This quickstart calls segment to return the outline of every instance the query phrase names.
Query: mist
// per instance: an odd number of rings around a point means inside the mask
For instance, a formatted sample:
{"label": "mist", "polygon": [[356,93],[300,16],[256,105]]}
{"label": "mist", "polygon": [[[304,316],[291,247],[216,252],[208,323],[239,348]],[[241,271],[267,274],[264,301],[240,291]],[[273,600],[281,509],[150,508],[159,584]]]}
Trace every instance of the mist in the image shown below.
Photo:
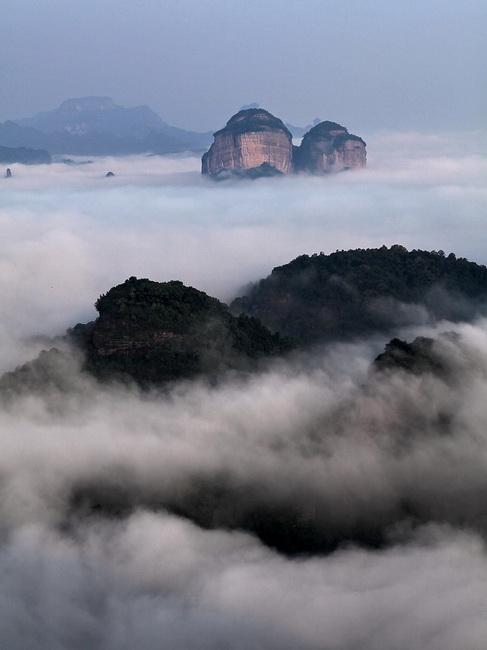
{"label": "mist", "polygon": [[[442,323],[396,331],[399,337],[432,336],[448,375],[371,372],[371,363],[387,341],[378,336],[352,343],[330,345],[270,363],[253,375],[227,374],[216,386],[201,381],[181,382],[163,392],[142,393],[133,386],[100,385],[81,371],[81,359],[69,355],[58,370],[68,389],[26,393],[1,402],[0,516],[0,646],[18,650],[91,648],[110,649],[247,648],[377,650],[483,650],[487,636],[486,499],[487,487],[487,320],[479,318],[471,323]],[[303,253],[400,244],[410,249],[443,250],[479,263],[487,263],[484,223],[486,158],[480,151],[479,134],[420,135],[383,133],[368,137],[369,165],[365,170],[321,178],[307,176],[218,183],[200,177],[197,156],[92,159],[36,167],[12,166],[12,179],[0,179],[1,372],[34,357],[47,341],[32,336],[62,334],[67,327],[93,319],[98,296],[133,275],[159,281],[177,279],[228,302],[247,284]],[[296,546],[285,548],[279,535],[283,525]]]}
{"label": "mist", "polygon": [[[479,154],[480,134],[449,134],[427,138],[413,134],[379,134],[376,146],[372,135],[369,139],[369,165],[365,170],[322,178],[305,176],[216,184],[199,175],[200,161],[196,156],[109,158],[77,165],[57,163],[47,166],[12,165],[12,179],[0,179],[2,202],[0,213],[3,236],[0,246],[0,259],[3,294],[1,323],[9,323],[24,335],[62,331],[74,322],[92,319],[95,298],[131,275],[162,281],[177,279],[228,302],[248,283],[267,276],[274,266],[289,262],[300,254],[400,244],[410,249],[444,250],[480,263],[487,263],[484,221],[486,157]],[[116,176],[105,178],[109,170]]]}
{"label": "mist", "polygon": [[[304,357],[279,363],[250,378],[229,377],[216,388],[197,382],[179,384],[170,394],[141,395],[134,389],[97,385],[78,372],[76,363],[63,369],[75,389],[69,394],[26,395],[5,405],[0,413],[3,445],[0,463],[2,539],[0,553],[2,569],[0,642],[8,648],[131,648],[142,643],[147,648],[227,647],[314,648],[481,649],[485,643],[487,591],[485,555],[487,524],[485,513],[487,446],[485,400],[487,369],[487,322],[458,326],[459,342],[447,341],[439,351],[454,369],[454,381],[446,382],[433,376],[369,376],[369,363],[378,341],[326,348],[309,365]],[[279,521],[283,515],[305,530],[337,535],[343,542],[327,553],[297,555],[280,552],[244,528],[249,513],[260,512]],[[380,546],[356,541],[357,525],[369,531],[380,528],[385,536]],[[196,499],[212,508],[211,518],[202,525],[190,508]],[[100,505],[91,515],[86,500]],[[128,505],[117,515],[117,500]],[[174,513],[186,509],[186,517]]]}

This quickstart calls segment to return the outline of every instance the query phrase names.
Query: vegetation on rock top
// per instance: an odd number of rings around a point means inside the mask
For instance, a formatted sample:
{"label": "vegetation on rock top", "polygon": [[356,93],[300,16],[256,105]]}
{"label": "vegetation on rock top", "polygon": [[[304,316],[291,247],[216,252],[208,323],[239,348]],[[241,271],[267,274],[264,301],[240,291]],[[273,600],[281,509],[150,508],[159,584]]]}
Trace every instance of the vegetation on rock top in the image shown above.
{"label": "vegetation on rock top", "polygon": [[236,135],[249,132],[257,132],[273,130],[279,130],[284,132],[291,141],[292,134],[281,120],[264,109],[256,108],[240,110],[238,113],[231,117],[224,128],[214,133],[214,137],[220,134],[229,133]]}

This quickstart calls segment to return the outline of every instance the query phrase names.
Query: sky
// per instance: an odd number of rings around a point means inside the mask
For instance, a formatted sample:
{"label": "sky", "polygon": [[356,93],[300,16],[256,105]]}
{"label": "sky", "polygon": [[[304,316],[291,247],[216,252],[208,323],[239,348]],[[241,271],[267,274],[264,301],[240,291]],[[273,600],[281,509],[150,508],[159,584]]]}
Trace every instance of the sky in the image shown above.
{"label": "sky", "polygon": [[54,109],[69,97],[110,96],[118,104],[129,107],[146,103],[171,125],[201,131],[220,129],[242,105],[256,102],[285,121],[304,127],[317,117],[345,124],[353,134],[384,128],[403,131],[474,130],[486,127],[487,105],[486,43],[487,9],[484,0],[434,0],[430,2],[393,0],[276,0],[239,2],[218,0],[180,2],[176,0],[114,0],[70,2],[63,0],[20,0],[14,3],[1,0],[2,34],[0,45],[0,77],[2,81],[0,120],[15,119]]}

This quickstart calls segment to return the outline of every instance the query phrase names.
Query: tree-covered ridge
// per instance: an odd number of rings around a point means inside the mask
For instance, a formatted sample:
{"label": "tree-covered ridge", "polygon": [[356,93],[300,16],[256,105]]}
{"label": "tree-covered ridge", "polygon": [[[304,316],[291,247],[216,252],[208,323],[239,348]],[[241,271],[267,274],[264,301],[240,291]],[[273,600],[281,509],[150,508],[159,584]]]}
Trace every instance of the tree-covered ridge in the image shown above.
{"label": "tree-covered ridge", "polygon": [[256,132],[267,131],[273,129],[283,131],[291,141],[292,134],[281,120],[264,109],[256,108],[251,108],[242,110],[230,118],[225,127],[214,133],[214,136],[225,133],[236,135],[249,132]]}
{"label": "tree-covered ridge", "polygon": [[57,346],[41,353],[39,357],[0,377],[0,400],[31,392],[36,393],[56,392],[61,395],[74,389],[79,390],[78,371],[85,380],[91,376],[102,380],[135,381],[140,387],[149,388],[172,381],[200,376],[216,377],[220,373],[229,369],[248,371],[254,369],[261,358],[283,355],[294,348],[292,341],[272,332],[255,318],[242,314],[236,317],[231,314],[228,307],[216,299],[179,281],[159,282],[132,277],[100,296],[95,304],[99,314],[96,320],[86,324],[79,323],[68,331],[66,336],[51,342]]}
{"label": "tree-covered ridge", "polygon": [[338,251],[332,254],[301,255],[290,263],[274,269],[269,277],[259,282],[246,296],[236,299],[231,306],[235,312],[242,311],[257,317],[272,329],[306,342],[359,335],[374,330],[387,330],[395,325],[416,322],[420,314],[412,305],[422,305],[436,318],[449,318],[455,320],[471,317],[480,304],[487,301],[487,270],[485,266],[475,264],[451,254],[447,256],[441,251],[409,251],[398,244],[389,248]]}
{"label": "tree-covered ridge", "polygon": [[226,312],[226,307],[219,301],[198,290],[191,287],[186,287],[181,281],[171,281],[162,283],[131,277],[123,283],[111,289],[96,301],[95,306],[100,315],[100,323],[108,323],[111,328],[115,322],[124,328],[128,327],[146,329],[166,330],[175,334],[184,334],[200,322],[202,318],[207,318],[211,315],[220,316]]}
{"label": "tree-covered ridge", "polygon": [[202,292],[177,281],[160,283],[149,280],[132,277],[101,296],[95,304],[100,315],[95,322],[77,326],[70,331],[71,338],[85,352],[87,369],[97,377],[130,377],[143,386],[200,374],[215,374],[226,368],[243,368],[262,357],[282,354],[292,348],[292,343],[278,334],[273,334],[255,318],[245,315],[233,316],[226,305]]}
{"label": "tree-covered ridge", "polygon": [[[437,350],[437,340],[427,337],[417,337],[410,343],[395,337],[385,345],[384,352],[378,355],[374,361],[373,365],[373,369],[380,372],[401,370],[415,374],[421,374],[427,372],[431,372],[440,376],[445,376],[448,370],[444,360]],[[448,339],[455,340],[455,335],[451,333],[442,335],[442,339]]]}

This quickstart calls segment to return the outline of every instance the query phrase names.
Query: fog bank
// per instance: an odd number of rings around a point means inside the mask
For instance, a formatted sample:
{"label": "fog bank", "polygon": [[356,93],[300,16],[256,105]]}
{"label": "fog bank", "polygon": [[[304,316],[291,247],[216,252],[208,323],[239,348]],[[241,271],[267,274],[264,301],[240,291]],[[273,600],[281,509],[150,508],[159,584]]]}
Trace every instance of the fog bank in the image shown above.
{"label": "fog bank", "polygon": [[[287,177],[245,182],[214,183],[199,175],[199,158],[193,156],[98,159],[85,165],[12,166],[13,178],[0,180],[2,240],[0,244],[0,265],[3,295],[1,323],[14,325],[21,333],[58,332],[77,321],[90,319],[95,315],[91,306],[99,295],[132,275],[159,281],[177,279],[228,302],[249,282],[267,276],[275,265],[285,264],[302,253],[402,244],[410,249],[444,250],[480,263],[487,263],[484,221],[486,157],[478,154],[479,134],[453,134],[427,137],[419,134],[377,134],[377,143],[369,139],[369,166],[364,170],[323,177]],[[114,178],[105,178],[107,170],[116,173]]]}
{"label": "fog bank", "polygon": [[[66,390],[49,388],[0,402],[2,453],[0,457],[0,646],[14,650],[126,649],[251,648],[290,650],[459,650],[484,650],[487,636],[486,500],[487,492],[487,320],[465,324],[444,323],[394,332],[409,341],[418,335],[439,337],[435,349],[448,371],[445,375],[374,374],[369,365],[387,342],[380,337],[320,348],[271,363],[252,376],[230,373],[212,387],[204,381],[182,382],[165,392],[142,393],[133,387],[97,384],[80,370],[80,359],[67,357],[59,369]],[[12,166],[13,178],[0,180],[2,238],[0,242],[0,371],[10,370],[54,342],[25,339],[34,334],[54,335],[94,317],[95,298],[132,275],[159,281],[178,279],[227,301],[243,286],[303,253],[394,244],[450,252],[480,263],[487,262],[484,220],[486,158],[478,152],[478,140],[465,134],[452,137],[384,134],[369,143],[369,166],[365,171],[326,177],[294,177],[216,184],[200,176],[196,157],[101,159],[84,165]],[[439,336],[454,329],[458,336]]]}

